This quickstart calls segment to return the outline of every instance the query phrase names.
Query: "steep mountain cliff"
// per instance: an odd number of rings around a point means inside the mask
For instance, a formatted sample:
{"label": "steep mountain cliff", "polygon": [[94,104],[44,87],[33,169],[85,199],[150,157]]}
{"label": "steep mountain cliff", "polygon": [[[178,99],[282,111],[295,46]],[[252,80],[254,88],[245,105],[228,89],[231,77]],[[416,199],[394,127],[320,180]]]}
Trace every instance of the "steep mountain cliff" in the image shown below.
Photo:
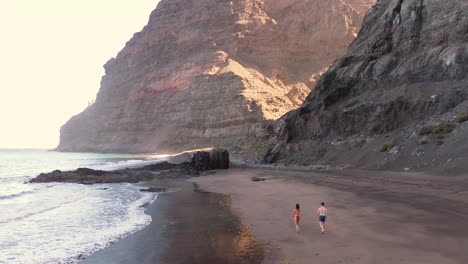
{"label": "steep mountain cliff", "polygon": [[161,0],[151,15],[147,26],[133,37],[116,57],[106,63],[104,76],[95,103],[80,114],[75,116],[62,127],[59,151],[99,151],[142,152],[210,146],[246,145],[263,136],[262,121],[277,119],[287,112],[300,106],[322,72],[338,57],[342,55],[359,30],[363,15],[375,0]]}
{"label": "steep mountain cliff", "polygon": [[266,147],[265,161],[304,164],[336,164],[381,169],[413,170],[420,168],[436,168],[451,172],[460,172],[468,167],[468,121],[468,85],[468,2],[464,0],[439,1],[431,0],[380,0],[370,10],[364,20],[361,31],[350,47],[346,55],[333,64],[321,78],[316,87],[299,109],[288,114],[274,126],[270,126],[271,142],[277,143]]}

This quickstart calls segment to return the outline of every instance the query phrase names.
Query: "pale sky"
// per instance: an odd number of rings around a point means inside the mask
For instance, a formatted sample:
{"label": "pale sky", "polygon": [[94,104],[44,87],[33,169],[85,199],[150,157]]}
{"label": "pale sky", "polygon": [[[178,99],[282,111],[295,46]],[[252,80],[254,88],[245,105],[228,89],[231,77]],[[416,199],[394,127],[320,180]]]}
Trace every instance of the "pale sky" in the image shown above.
{"label": "pale sky", "polygon": [[147,22],[151,11],[155,9],[159,0],[0,0],[0,123],[0,148],[18,148],[37,147],[53,148],[58,144],[60,127],[72,116],[81,112],[97,94],[101,78],[104,73],[103,65],[109,59],[115,56],[124,46],[134,33],[140,31]]}

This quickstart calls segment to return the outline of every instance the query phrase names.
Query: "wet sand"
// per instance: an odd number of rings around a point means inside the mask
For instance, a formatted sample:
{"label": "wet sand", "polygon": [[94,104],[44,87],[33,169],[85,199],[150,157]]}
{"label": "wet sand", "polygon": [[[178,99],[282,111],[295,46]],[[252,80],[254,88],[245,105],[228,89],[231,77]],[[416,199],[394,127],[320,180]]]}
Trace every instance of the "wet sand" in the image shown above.
{"label": "wet sand", "polygon": [[[198,190],[195,184],[183,180],[181,181],[172,181],[164,183],[164,187],[178,188],[178,191],[160,194],[155,202],[147,207],[146,213],[152,215],[152,221],[149,226],[86,258],[82,263],[137,263],[141,264],[164,263],[178,264],[199,263],[213,264],[218,263],[261,263],[263,251],[261,247],[257,246],[253,237],[243,227],[238,216],[233,214],[230,208],[230,197],[220,194],[210,193]],[[147,184],[156,187],[161,187],[161,181]]]}
{"label": "wet sand", "polygon": [[[228,194],[232,199],[232,207],[242,219],[243,223],[251,228],[252,233],[260,244],[264,244],[265,258],[263,263],[377,263],[381,264],[392,263],[468,263],[468,181],[468,177],[436,177],[419,174],[399,174],[378,172],[347,171],[334,174],[319,174],[311,172],[298,172],[263,169],[239,169],[219,171],[215,175],[190,179],[204,190]],[[319,230],[316,211],[323,200],[329,209],[326,233],[322,235]],[[301,203],[301,232],[297,234],[294,229],[292,213],[296,203]],[[260,177],[267,180],[256,182],[250,181],[252,177]]]}

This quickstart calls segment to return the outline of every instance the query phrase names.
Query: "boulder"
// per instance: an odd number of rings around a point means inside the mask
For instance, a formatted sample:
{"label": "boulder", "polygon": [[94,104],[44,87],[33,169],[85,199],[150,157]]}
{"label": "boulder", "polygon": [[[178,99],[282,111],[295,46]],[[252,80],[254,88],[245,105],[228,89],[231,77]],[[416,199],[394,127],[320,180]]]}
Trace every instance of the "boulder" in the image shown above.
{"label": "boulder", "polygon": [[252,176],[251,181],[256,182],[261,181],[265,181],[266,179],[258,177],[253,177]]}
{"label": "boulder", "polygon": [[140,189],[141,192],[152,192],[157,193],[166,192],[167,190],[167,188],[157,187],[149,187],[151,188],[144,189]]}
{"label": "boulder", "polygon": [[220,169],[228,169],[230,164],[228,151],[223,149],[216,149],[210,152],[202,151],[197,152],[194,154],[190,163],[190,166],[197,171],[202,171]]}

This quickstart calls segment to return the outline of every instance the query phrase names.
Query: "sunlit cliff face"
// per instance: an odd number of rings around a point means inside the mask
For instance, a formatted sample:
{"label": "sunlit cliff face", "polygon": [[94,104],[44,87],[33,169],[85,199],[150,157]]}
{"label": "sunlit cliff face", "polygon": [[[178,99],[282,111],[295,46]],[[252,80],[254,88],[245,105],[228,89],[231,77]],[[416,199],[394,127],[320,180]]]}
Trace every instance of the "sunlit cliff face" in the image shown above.
{"label": "sunlit cliff face", "polygon": [[131,39],[123,50],[105,65],[106,74],[103,79],[95,104],[83,113],[73,118],[62,128],[59,149],[67,150],[118,151],[154,151],[162,147],[197,147],[243,143],[248,144],[260,136],[259,125],[266,120],[276,120],[289,111],[297,108],[311,91],[323,71],[339,56],[344,53],[347,46],[354,38],[362,20],[364,9],[361,5],[354,7],[346,1],[302,0],[281,2],[253,0],[222,1],[206,0],[194,1],[166,0],[160,2],[157,9],[151,14],[148,25]]}

